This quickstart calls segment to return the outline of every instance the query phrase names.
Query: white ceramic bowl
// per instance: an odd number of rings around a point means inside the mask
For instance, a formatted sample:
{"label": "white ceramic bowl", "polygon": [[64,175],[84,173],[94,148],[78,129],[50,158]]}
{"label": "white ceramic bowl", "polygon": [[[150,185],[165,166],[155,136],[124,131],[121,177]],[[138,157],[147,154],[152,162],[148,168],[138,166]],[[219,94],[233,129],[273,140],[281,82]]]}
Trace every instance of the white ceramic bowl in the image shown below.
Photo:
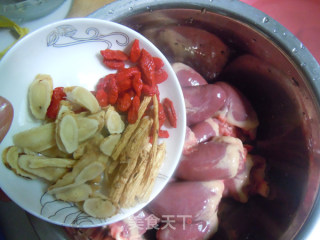
{"label": "white ceramic bowl", "polygon": [[[167,154],[156,181],[150,200],[154,198],[164,187],[173,173],[178,163],[182,150],[185,133],[185,109],[182,92],[177,79],[169,63],[159,50],[145,38],[131,29],[115,23],[96,19],[85,18],[81,19],[72,19],[60,21],[44,27],[28,35],[16,44],[4,57],[0,62],[1,82],[0,94],[12,103],[14,110],[14,118],[10,129],[0,146],[0,153],[8,146],[13,145],[12,136],[17,133],[41,124],[31,116],[28,108],[27,91],[30,84],[38,73],[49,74],[53,77],[54,86],[82,86],[92,91],[98,80],[110,72],[101,62],[100,50],[108,48],[112,49],[123,50],[136,38],[140,40],[140,47],[144,48],[154,56],[160,57],[164,62],[164,68],[169,76],[168,80],[159,85],[161,99],[167,97],[174,102],[178,120],[177,128],[169,128],[170,138],[166,139],[167,145]],[[28,212],[42,219],[59,225],[77,227],[93,227],[113,223],[133,214],[143,207],[148,203],[140,204],[133,208],[120,210],[120,213],[108,219],[99,219],[93,218],[81,212],[73,204],[55,200],[52,196],[44,193],[48,186],[43,180],[27,180],[14,174],[0,162],[0,187],[11,199]]]}

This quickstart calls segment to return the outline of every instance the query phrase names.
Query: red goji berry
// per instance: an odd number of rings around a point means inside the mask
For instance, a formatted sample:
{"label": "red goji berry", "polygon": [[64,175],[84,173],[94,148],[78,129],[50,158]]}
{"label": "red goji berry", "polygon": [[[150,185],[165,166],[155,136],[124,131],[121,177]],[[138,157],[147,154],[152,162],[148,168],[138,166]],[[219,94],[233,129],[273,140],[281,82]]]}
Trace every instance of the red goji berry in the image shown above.
{"label": "red goji berry", "polygon": [[142,49],[139,61],[139,65],[141,69],[142,74],[142,78],[143,82],[153,87],[155,84],[155,66],[152,55],[144,49]]}
{"label": "red goji berry", "polygon": [[169,98],[165,98],[163,101],[164,113],[165,111],[166,116],[169,121],[170,125],[175,128],[177,127],[177,118],[176,113],[174,108],[173,103]]}
{"label": "red goji berry", "polygon": [[154,87],[144,84],[143,85],[142,90],[142,94],[148,96],[154,96],[152,95],[157,94],[158,96],[159,92],[158,87],[155,85]]}
{"label": "red goji berry", "polygon": [[131,79],[127,78],[126,79],[118,80],[117,83],[119,93],[124,92],[132,88],[132,83]]}
{"label": "red goji berry", "polygon": [[160,138],[169,138],[169,132],[166,130],[159,129],[158,136]]}
{"label": "red goji berry", "polygon": [[96,98],[98,101],[100,106],[102,107],[106,107],[108,104],[108,98],[107,94],[103,89],[99,89],[98,91],[97,89],[96,95],[95,93]]}
{"label": "red goji berry", "polygon": [[157,57],[153,57],[153,60],[155,64],[155,69],[156,71],[161,69],[164,65],[164,63],[161,58]]}
{"label": "red goji berry", "polygon": [[161,128],[161,127],[164,123],[166,119],[166,117],[163,107],[163,106],[159,101],[158,106],[158,114],[159,124],[159,128]]}
{"label": "red goji berry", "polygon": [[113,69],[121,69],[125,67],[125,63],[123,61],[117,60],[110,60],[104,59],[103,62],[106,67]]}
{"label": "red goji berry", "polygon": [[131,62],[135,63],[139,60],[140,56],[140,52],[141,52],[139,44],[139,40],[137,39],[135,39],[132,45],[130,53],[130,58]]}
{"label": "red goji berry", "polygon": [[141,74],[140,72],[136,74],[135,74],[132,80],[132,86],[137,96],[139,97],[141,96],[141,92],[143,87],[143,83],[141,79]]}
{"label": "red goji berry", "polygon": [[130,108],[131,104],[131,96],[129,94],[125,92],[125,93],[120,94],[117,101],[117,110],[121,112],[125,112]]}
{"label": "red goji berry", "polygon": [[140,98],[137,96],[135,96],[132,101],[132,103],[128,111],[128,117],[127,115],[128,121],[131,124],[135,123],[138,118],[138,113],[140,105]]}
{"label": "red goji berry", "polygon": [[167,80],[168,76],[167,72],[165,70],[161,69],[156,71],[155,72],[155,80],[156,84],[159,84]]}
{"label": "red goji berry", "polygon": [[108,81],[107,88],[105,90],[108,96],[108,100],[109,104],[115,104],[117,101],[119,93],[118,91],[118,87],[116,83],[115,75],[111,74],[109,75],[108,76],[109,80]]}
{"label": "red goji berry", "polygon": [[125,61],[129,59],[127,55],[122,51],[121,50],[117,50],[105,49],[106,50],[101,50],[100,52],[103,57],[107,60],[112,60]]}
{"label": "red goji berry", "polygon": [[62,87],[58,87],[54,89],[53,92],[51,99],[51,102],[47,110],[47,112],[46,114],[48,118],[55,119],[57,116],[59,109],[60,105],[60,101],[65,99],[66,97],[66,93],[65,95],[64,88]]}

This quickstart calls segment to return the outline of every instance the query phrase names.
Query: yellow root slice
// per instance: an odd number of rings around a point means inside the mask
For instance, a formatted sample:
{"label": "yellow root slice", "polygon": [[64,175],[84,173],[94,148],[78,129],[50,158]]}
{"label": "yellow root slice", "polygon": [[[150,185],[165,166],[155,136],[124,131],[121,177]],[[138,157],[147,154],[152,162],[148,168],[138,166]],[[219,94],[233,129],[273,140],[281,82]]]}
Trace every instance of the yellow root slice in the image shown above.
{"label": "yellow root slice", "polygon": [[36,119],[43,120],[45,119],[47,110],[50,104],[53,90],[53,86],[52,79],[49,75],[42,74],[38,74],[30,85],[28,95],[29,105],[31,112]]}

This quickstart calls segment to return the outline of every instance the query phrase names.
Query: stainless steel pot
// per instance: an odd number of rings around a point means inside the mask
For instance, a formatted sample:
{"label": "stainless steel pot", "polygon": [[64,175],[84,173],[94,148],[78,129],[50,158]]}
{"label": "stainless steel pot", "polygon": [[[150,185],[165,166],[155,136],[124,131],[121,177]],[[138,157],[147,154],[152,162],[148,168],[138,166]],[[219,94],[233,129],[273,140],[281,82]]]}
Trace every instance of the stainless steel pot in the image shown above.
{"label": "stainless steel pot", "polygon": [[[271,192],[269,198],[252,197],[248,203],[241,204],[230,201],[225,201],[221,204],[220,217],[220,229],[212,239],[306,239],[320,216],[319,184],[320,180],[320,115],[319,111],[320,93],[320,66],[301,42],[286,29],[267,15],[241,2],[233,0],[161,0],[157,1],[145,0],[118,0],[93,13],[89,17],[110,20],[124,24],[140,32],[160,26],[169,25],[184,25],[197,27],[216,34],[238,53],[250,53],[265,62],[261,67],[233,68],[226,74],[222,74],[223,80],[231,82],[241,89],[250,100],[257,112],[261,123],[258,131],[256,146],[258,152],[266,157],[268,162],[267,178],[271,187]],[[168,55],[168,59],[175,57]]]}

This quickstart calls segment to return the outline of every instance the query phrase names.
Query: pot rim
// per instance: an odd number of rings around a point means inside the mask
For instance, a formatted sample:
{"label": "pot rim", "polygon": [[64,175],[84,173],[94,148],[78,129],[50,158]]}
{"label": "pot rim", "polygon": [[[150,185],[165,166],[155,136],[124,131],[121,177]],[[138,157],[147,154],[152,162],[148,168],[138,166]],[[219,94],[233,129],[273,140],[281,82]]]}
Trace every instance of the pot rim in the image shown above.
{"label": "pot rim", "polygon": [[[88,17],[114,21],[116,22],[124,18],[144,12],[151,12],[155,10],[179,8],[182,9],[195,9],[201,11],[205,10],[233,18],[234,18],[250,26],[264,34],[273,42],[282,49],[282,50],[293,62],[296,66],[297,70],[301,72],[310,85],[317,101],[318,107],[320,104],[320,65],[307,48],[303,44],[300,40],[281,24],[268,15],[257,9],[243,2],[236,0],[156,0],[117,0],[108,4],[89,15]],[[295,239],[306,239],[316,234],[314,230],[316,225],[320,225],[320,198],[319,189],[312,209],[303,226],[297,234]]]}

